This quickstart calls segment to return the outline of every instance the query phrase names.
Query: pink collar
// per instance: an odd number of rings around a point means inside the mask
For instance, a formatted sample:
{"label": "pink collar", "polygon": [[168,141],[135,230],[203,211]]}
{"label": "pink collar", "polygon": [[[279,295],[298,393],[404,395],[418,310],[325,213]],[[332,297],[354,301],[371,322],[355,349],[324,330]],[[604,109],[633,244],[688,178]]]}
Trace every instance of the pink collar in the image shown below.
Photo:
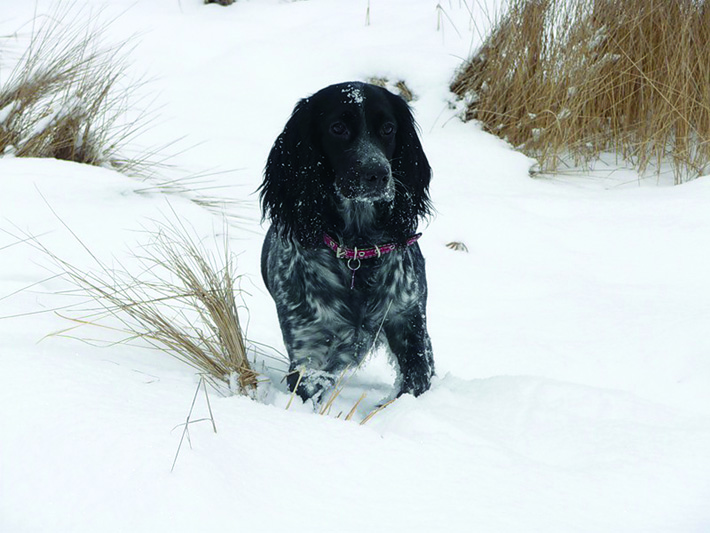
{"label": "pink collar", "polygon": [[[338,242],[325,232],[323,238],[324,243],[332,250],[336,253],[336,257],[342,259],[356,259],[361,260],[380,256],[391,252],[400,247],[400,246],[394,243],[390,243],[381,245],[376,245],[371,248],[360,249],[356,248],[352,249],[345,247],[341,247]],[[422,233],[418,233],[407,239],[406,246],[411,246],[421,237]]]}

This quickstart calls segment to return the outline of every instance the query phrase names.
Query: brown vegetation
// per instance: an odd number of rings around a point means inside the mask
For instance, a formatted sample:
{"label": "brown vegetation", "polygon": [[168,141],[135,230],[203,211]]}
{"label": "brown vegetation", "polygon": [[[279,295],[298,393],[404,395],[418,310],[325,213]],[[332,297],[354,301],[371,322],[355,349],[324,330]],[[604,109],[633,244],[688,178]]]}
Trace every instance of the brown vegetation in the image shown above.
{"label": "brown vegetation", "polygon": [[112,166],[129,173],[136,173],[142,162],[122,157],[119,153],[127,141],[136,132],[137,122],[120,125],[118,119],[126,111],[126,98],[130,89],[124,85],[124,65],[120,54],[125,45],[102,48],[99,43],[103,27],[75,28],[65,22],[69,12],[57,12],[34,29],[28,48],[0,89],[0,155],[12,155],[20,157],[48,157],[95,165]]}
{"label": "brown vegetation", "polygon": [[544,173],[559,171],[561,166],[586,164],[605,152],[612,152],[635,165],[641,173],[651,169],[659,172],[663,163],[671,163],[678,183],[707,173],[710,151],[710,2],[691,0],[510,0],[505,15],[501,16],[477,53],[463,65],[450,88],[466,102],[465,119],[478,119],[487,130],[507,140],[515,147],[538,160]]}
{"label": "brown vegetation", "polygon": [[[223,247],[224,257],[220,260],[192,238],[184,227],[162,226],[152,233],[154,241],[143,248],[139,260],[139,275],[100,263],[100,272],[86,272],[78,269],[37,244],[54,259],[68,278],[81,292],[97,302],[103,310],[88,317],[70,319],[80,325],[93,325],[107,327],[106,319],[118,320],[119,327],[110,326],[126,336],[122,342],[139,339],[196,369],[217,388],[240,394],[252,393],[257,387],[258,375],[251,367],[248,357],[246,340],[239,316],[236,295],[240,294],[234,283],[238,278],[235,271],[234,258],[228,250],[226,236]],[[66,335],[68,330],[54,335]]]}

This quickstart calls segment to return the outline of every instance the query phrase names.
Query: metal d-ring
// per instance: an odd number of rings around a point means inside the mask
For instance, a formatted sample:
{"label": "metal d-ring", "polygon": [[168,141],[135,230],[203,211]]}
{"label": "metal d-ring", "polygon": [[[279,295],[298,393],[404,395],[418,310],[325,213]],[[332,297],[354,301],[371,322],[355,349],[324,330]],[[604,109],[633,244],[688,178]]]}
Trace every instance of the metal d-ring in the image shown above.
{"label": "metal d-ring", "polygon": [[[361,260],[358,258],[349,258],[346,264],[349,269],[354,272],[358,270],[361,266]],[[352,266],[351,261],[355,261],[357,262],[356,266]]]}

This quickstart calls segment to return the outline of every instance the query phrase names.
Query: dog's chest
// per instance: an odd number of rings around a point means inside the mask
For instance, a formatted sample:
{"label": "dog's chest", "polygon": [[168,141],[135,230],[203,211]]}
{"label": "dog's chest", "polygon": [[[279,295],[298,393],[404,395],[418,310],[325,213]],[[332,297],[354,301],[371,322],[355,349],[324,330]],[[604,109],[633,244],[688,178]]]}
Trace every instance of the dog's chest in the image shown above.
{"label": "dog's chest", "polygon": [[288,307],[288,313],[294,313],[333,325],[337,323],[370,329],[382,323],[386,316],[395,316],[414,306],[420,299],[423,288],[419,282],[412,251],[408,249],[399,249],[381,257],[364,260],[360,263],[337,258],[333,252],[327,249],[306,249],[295,243],[278,239],[271,251],[270,258],[271,287],[276,301]]}

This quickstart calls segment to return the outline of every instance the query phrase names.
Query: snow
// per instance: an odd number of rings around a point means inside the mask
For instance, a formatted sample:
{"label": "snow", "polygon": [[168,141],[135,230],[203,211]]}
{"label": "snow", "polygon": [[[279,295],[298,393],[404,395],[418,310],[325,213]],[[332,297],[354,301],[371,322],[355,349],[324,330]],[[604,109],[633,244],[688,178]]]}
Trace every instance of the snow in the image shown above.
{"label": "snow", "polygon": [[11,114],[13,113],[19,104],[17,101],[12,101],[0,109],[0,125],[3,125]]}
{"label": "snow", "polygon": [[[528,177],[533,162],[471,123],[462,125],[449,105],[448,84],[456,67],[480,39],[465,4],[430,1],[241,0],[229,7],[202,4],[201,0],[87,1],[109,20],[107,39],[133,38],[132,75],[155,80],[136,87],[138,101],[155,103],[155,119],[137,141],[138,151],[180,139],[170,162],[178,173],[216,172],[214,193],[239,197],[240,224],[228,230],[249,312],[249,337],[283,351],[274,307],[259,277],[259,251],[263,235],[256,195],[267,153],[298,100],[331,83],[374,76],[405,80],[418,98],[413,105],[434,175],[431,194],[438,214],[420,227],[429,280],[428,317],[438,374],[430,391],[418,398],[403,397],[359,426],[379,400],[389,395],[394,374],[380,353],[349,381],[328,417],[295,400],[287,411],[289,396],[281,379],[285,364],[264,359],[268,379],[257,400],[209,393],[218,433],[205,421],[190,428],[192,449],[183,445],[173,474],[170,469],[199,377],[187,365],[140,345],[107,345],[115,336],[96,327],[52,335],[73,325],[61,317],[85,301],[74,296],[47,255],[20,240],[32,234],[53,252],[84,270],[97,267],[85,247],[104,263],[132,266],[131,256],[156,221],[177,216],[208,245],[223,238],[224,220],[180,195],[141,191],[147,185],[109,170],[50,160],[0,158],[0,531],[272,531],[701,532],[710,530],[710,320],[709,177],[671,188],[672,176],[644,179],[619,166],[556,177]],[[36,13],[51,12],[52,2],[1,2],[0,35],[12,35]],[[362,393],[368,393],[351,422],[334,418],[349,411]],[[195,417],[208,416],[204,398],[198,396]],[[21,31],[10,43],[20,50],[29,37]],[[465,243],[468,253],[445,247],[451,240]],[[12,56],[3,55],[0,75],[10,71]]]}

